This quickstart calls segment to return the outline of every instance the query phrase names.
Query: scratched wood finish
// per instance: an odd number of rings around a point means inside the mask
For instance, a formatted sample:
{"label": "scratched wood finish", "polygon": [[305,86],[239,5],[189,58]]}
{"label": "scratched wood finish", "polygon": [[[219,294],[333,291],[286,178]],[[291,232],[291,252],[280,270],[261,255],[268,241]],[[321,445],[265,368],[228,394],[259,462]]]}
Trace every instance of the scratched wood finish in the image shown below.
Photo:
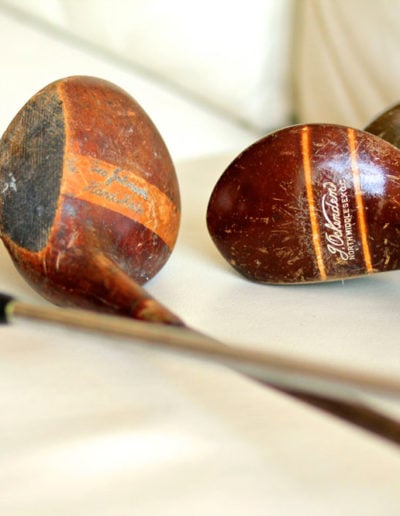
{"label": "scratched wood finish", "polygon": [[299,283],[338,280],[400,268],[400,152],[395,147],[378,137],[363,131],[336,125],[315,124],[289,127],[268,135],[249,147],[230,164],[215,186],[211,196],[207,212],[208,229],[214,242],[221,253],[234,268],[249,279],[269,283]]}
{"label": "scratched wood finish", "polygon": [[28,101],[8,127],[0,143],[0,228],[2,238],[18,269],[31,285],[47,298],[58,304],[91,308],[143,318],[165,317],[156,313],[151,299],[139,286],[154,276],[169,258],[178,234],[180,211],[179,189],[173,164],[167,149],[157,129],[142,108],[125,92],[109,82],[94,78],[77,76],[58,81],[47,86]]}

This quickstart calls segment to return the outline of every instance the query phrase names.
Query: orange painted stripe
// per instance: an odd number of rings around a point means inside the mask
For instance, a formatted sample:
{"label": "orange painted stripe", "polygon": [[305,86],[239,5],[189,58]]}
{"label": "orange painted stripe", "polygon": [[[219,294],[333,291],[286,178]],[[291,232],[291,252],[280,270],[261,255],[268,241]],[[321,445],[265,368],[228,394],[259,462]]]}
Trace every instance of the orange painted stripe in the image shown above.
{"label": "orange painted stripe", "polygon": [[109,209],[142,224],[157,235],[172,249],[176,238],[176,229],[179,223],[179,214],[175,205],[169,198],[154,185],[148,182],[134,171],[121,169],[110,163],[97,159],[67,151],[64,158],[63,180],[61,187],[61,194],[75,197]]}
{"label": "orange painted stripe", "polygon": [[360,180],[360,174],[358,166],[357,147],[356,134],[354,129],[348,127],[347,131],[351,162],[351,167],[353,178],[357,216],[361,243],[366,271],[370,273],[373,269],[371,256],[368,241],[368,232],[365,214],[365,210]]}
{"label": "orange painted stripe", "polygon": [[306,126],[302,128],[301,143],[302,156],[306,190],[310,220],[311,224],[312,238],[316,259],[321,279],[325,280],[327,276],[323,257],[320,233],[317,216],[317,212],[312,183],[312,167],[310,153],[310,128]]}

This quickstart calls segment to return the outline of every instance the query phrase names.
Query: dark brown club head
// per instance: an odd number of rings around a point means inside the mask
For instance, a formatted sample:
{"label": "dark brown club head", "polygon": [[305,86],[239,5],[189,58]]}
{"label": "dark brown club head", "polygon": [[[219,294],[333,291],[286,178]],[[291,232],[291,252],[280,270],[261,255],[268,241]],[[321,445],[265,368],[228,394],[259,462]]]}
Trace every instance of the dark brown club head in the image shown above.
{"label": "dark brown club head", "polygon": [[400,103],[392,106],[382,113],[377,116],[374,120],[369,123],[365,130],[366,131],[379,137],[390,143],[400,149]]}
{"label": "dark brown club head", "polygon": [[224,258],[238,271],[251,280],[269,283],[304,283],[344,279],[380,271],[394,270],[400,268],[400,152],[390,144],[375,136],[362,131],[335,125],[316,124],[292,126],[268,135],[245,150],[230,164],[217,183],[212,193],[207,210],[207,223],[211,237]]}
{"label": "dark brown club head", "polygon": [[0,143],[0,226],[1,236],[18,269],[34,288],[47,298],[59,304],[81,306],[144,318],[152,318],[150,300],[144,304],[133,296],[136,288],[154,276],[166,262],[174,246],[179,228],[180,210],[179,190],[174,167],[167,149],[157,129],[142,108],[124,91],[111,83],[97,78],[76,76],[54,82],[33,96],[11,122]]}

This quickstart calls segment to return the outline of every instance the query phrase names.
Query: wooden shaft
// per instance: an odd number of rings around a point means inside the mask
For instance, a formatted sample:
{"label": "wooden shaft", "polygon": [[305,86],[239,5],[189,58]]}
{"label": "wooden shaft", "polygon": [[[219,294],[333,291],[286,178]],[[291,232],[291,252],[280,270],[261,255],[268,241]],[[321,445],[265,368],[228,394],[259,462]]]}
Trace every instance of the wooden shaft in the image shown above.
{"label": "wooden shaft", "polygon": [[121,317],[101,315],[86,311],[33,305],[18,301],[13,301],[8,311],[8,318],[20,317],[45,321],[122,338],[134,338],[143,341],[151,342],[161,349],[176,352],[189,354],[226,365],[253,378],[270,383],[276,386],[314,394],[343,399],[353,399],[355,391],[360,390],[387,396],[400,397],[400,381],[396,378],[384,376],[361,370],[330,366],[328,365],[261,351],[245,347],[231,347],[187,327],[177,327],[160,324],[149,324]]}
{"label": "wooden shaft", "polygon": [[[0,322],[9,322],[14,316],[64,325],[86,330],[110,334],[108,335],[133,338],[155,343],[171,350],[189,351],[187,343],[195,344],[198,355],[200,346],[200,356],[210,358],[206,350],[215,348],[211,359],[218,359],[215,352],[225,348],[225,353],[219,354],[219,361],[225,363],[221,358],[231,355],[227,346],[216,340],[184,327],[179,328],[156,324],[148,325],[141,322],[113,316],[102,316],[88,312],[50,307],[41,307],[15,301],[12,297],[0,293]],[[264,371],[263,379],[253,377],[251,371],[238,368],[238,353],[247,355],[248,351],[235,349],[236,363],[229,362],[230,366],[269,387],[276,388],[280,391],[310,405],[399,445],[400,441],[400,422],[353,399],[338,398],[337,385],[341,386],[341,396],[346,391],[341,384],[340,371],[335,374],[334,392],[332,392],[332,377],[330,384],[330,395],[326,395],[326,383],[324,394],[320,392],[321,385],[309,381],[309,376],[299,384],[299,375],[293,375],[293,366],[302,365],[300,361],[286,360],[280,356],[275,363],[275,374],[271,376],[271,370]],[[376,377],[361,373],[361,379],[367,380],[368,387],[376,387],[380,386],[389,387],[390,394],[399,396],[397,381],[393,383],[389,379]],[[326,367],[320,368],[314,363],[312,367],[314,373],[326,374]],[[286,365],[284,377],[278,377],[281,373],[279,366]],[[360,378],[358,373],[353,378],[358,385]],[[269,354],[268,361],[277,356]],[[349,370],[345,376],[349,379]]]}

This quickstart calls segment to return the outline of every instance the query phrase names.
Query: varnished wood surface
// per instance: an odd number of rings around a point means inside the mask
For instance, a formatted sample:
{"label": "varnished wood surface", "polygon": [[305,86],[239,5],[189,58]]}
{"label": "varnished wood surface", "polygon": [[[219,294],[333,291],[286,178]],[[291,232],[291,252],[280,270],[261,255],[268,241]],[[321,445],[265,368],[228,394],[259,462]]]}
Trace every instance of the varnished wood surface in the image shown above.
{"label": "varnished wood surface", "polygon": [[399,226],[400,174],[400,152],[394,146],[372,134],[341,126],[324,124],[312,124],[286,128],[266,136],[243,151],[227,168],[218,181],[211,196],[207,212],[207,221],[210,234],[219,251],[234,268],[251,280],[269,283],[303,283],[344,279],[377,272],[397,269],[400,265],[400,230]]}
{"label": "varnished wood surface", "polygon": [[180,220],[180,200],[178,184],[172,160],[160,134],[148,116],[132,97],[115,85],[97,78],[77,76],[63,79],[49,85],[32,97],[11,122],[2,139],[0,149],[0,226],[2,238],[18,269],[27,281],[47,299],[64,306],[77,306],[142,318],[180,324],[179,318],[157,303],[139,286],[154,276],[166,263],[176,242]]}

